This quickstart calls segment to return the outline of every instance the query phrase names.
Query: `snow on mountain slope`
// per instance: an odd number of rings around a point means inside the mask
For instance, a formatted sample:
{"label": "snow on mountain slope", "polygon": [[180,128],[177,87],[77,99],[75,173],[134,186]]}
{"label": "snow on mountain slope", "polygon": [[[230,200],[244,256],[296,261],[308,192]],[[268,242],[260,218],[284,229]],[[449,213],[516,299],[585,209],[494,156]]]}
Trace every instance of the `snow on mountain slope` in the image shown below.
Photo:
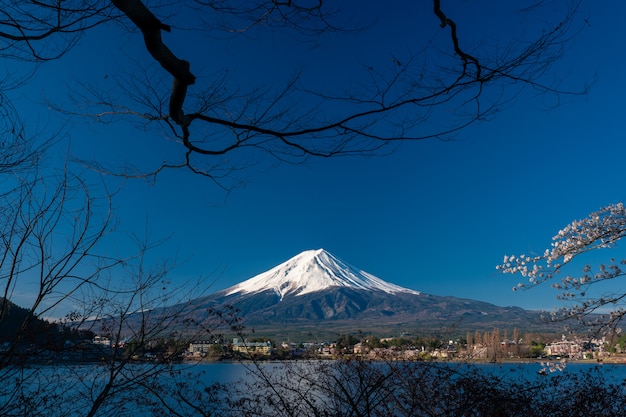
{"label": "snow on mountain slope", "polygon": [[345,263],[323,249],[306,251],[271,269],[225,290],[226,295],[257,293],[273,289],[281,298],[288,294],[299,296],[333,287],[345,287],[368,290],[378,290],[391,294],[402,293],[421,294],[418,292],[386,282],[375,276]]}

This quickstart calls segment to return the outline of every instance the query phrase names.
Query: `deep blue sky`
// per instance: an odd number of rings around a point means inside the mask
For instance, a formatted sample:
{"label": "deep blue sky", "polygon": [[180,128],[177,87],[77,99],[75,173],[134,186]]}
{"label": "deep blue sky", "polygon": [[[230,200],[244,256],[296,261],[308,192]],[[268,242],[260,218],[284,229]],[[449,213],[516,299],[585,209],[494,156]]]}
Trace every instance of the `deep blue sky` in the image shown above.
{"label": "deep blue sky", "polygon": [[[266,270],[306,249],[324,248],[345,261],[393,283],[432,294],[472,298],[500,305],[514,305],[536,309],[549,309],[558,303],[548,286],[517,294],[511,291],[518,278],[500,275],[495,268],[505,254],[542,253],[555,233],[566,224],[608,204],[624,200],[623,157],[626,151],[623,123],[626,62],[618,40],[626,6],[618,1],[609,7],[602,3],[586,2],[581,11],[590,24],[568,45],[565,57],[554,66],[554,80],[563,80],[563,87],[575,89],[598,78],[587,96],[565,96],[556,108],[553,97],[524,92],[492,120],[467,128],[449,141],[425,141],[405,144],[388,156],[314,159],[300,165],[276,164],[260,153],[252,166],[236,174],[247,183],[226,195],[210,182],[186,172],[168,172],[152,186],[140,181],[129,181],[114,201],[120,221],[119,230],[142,234],[147,227],[154,238],[169,236],[169,240],[156,250],[155,258],[176,256],[181,263],[170,275],[174,282],[217,279],[210,290],[220,290]],[[278,34],[220,42],[204,39],[183,44],[171,41],[176,52],[190,59],[200,75],[199,85],[225,66],[242,85],[276,77],[273,70],[305,66],[305,76],[329,86],[340,85],[350,79],[350,70],[342,60],[360,61],[369,53],[389,56],[388,50],[405,51],[415,45],[403,28],[439,24],[429,8],[404,14],[408,2],[394,2],[383,11],[366,2],[361,12],[373,26],[366,32],[351,34],[313,49],[285,39]],[[73,121],[67,137],[77,155],[116,162],[149,163],[153,157],[158,163],[171,148],[161,148],[128,126],[88,124]],[[61,97],[66,80],[87,75],[103,80],[112,62],[123,65],[128,57],[116,55],[118,39],[95,34],[86,38],[64,60],[42,68],[31,87],[29,102],[40,100],[41,95]],[[451,7],[448,14],[459,19],[459,30],[470,30],[474,41],[508,29],[462,1],[458,12]],[[137,54],[134,59],[144,59],[140,41],[123,35],[126,49]],[[360,36],[362,40],[347,50],[347,44]],[[321,53],[324,59],[306,59]],[[490,8],[498,2],[482,2]]]}

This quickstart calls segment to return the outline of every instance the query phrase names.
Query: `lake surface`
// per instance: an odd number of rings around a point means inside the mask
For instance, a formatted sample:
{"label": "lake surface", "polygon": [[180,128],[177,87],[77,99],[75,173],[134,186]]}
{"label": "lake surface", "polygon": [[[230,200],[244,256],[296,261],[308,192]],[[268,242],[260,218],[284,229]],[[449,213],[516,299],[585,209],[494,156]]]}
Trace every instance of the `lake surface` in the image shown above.
{"label": "lake surface", "polygon": [[[116,401],[103,407],[98,415],[119,417],[126,416],[142,417],[160,415],[154,412],[155,403],[151,404],[149,398],[159,398],[159,393],[163,393],[161,400],[169,402],[168,395],[175,392],[199,393],[201,400],[213,407],[221,405],[219,401],[211,401],[211,391],[206,388],[217,383],[227,387],[245,387],[240,393],[254,392],[255,375],[262,371],[279,383],[291,382],[283,386],[298,385],[297,375],[302,375],[310,381],[315,378],[314,366],[338,364],[342,362],[303,362],[268,362],[259,364],[230,362],[205,363],[190,365],[173,365],[164,373],[152,373],[154,365],[137,364],[131,366],[119,376],[120,381],[131,381],[129,385],[120,384],[116,391]],[[73,366],[42,366],[19,371],[10,378],[4,378],[0,387],[0,415],[84,416],[87,406],[79,406],[93,401],[93,394],[108,376],[105,367],[94,365],[77,365]],[[465,375],[468,369],[476,370],[481,374],[497,377],[504,381],[528,382],[531,386],[535,380],[540,385],[559,377],[591,371],[608,383],[618,385],[626,382],[626,365],[575,363],[568,363],[563,371],[540,373],[543,368],[540,363],[467,364],[451,363],[434,363],[458,372],[449,375]],[[14,398],[9,381],[16,381],[22,377],[26,382],[19,390],[29,402],[20,410],[16,409],[8,413],[6,407],[10,398]],[[132,383],[132,377],[150,375],[145,380],[145,387],[138,387]],[[406,365],[426,368],[433,363],[413,363]],[[372,364],[384,371],[387,365],[382,362]],[[147,386],[153,392],[149,395],[144,395]],[[177,402],[170,402],[171,407],[178,407]],[[390,366],[404,366],[401,362]],[[189,412],[190,416],[199,415]]]}
{"label": "lake surface", "polygon": [[[516,363],[472,364],[456,363],[450,362],[447,366],[460,368],[468,366],[477,368],[486,373],[502,377],[524,378],[530,380],[541,377],[548,377],[587,371],[596,369],[610,381],[626,381],[626,364],[611,364],[579,363],[575,362],[567,363],[563,370],[551,372],[547,369],[544,376],[541,371],[546,368],[540,363]],[[215,363],[203,363],[194,366],[199,374],[203,374],[203,381],[207,383],[216,382],[221,382],[225,383],[234,382],[247,377],[248,373],[254,369],[254,364],[231,362],[217,362]],[[280,370],[281,362],[260,363],[261,368]]]}

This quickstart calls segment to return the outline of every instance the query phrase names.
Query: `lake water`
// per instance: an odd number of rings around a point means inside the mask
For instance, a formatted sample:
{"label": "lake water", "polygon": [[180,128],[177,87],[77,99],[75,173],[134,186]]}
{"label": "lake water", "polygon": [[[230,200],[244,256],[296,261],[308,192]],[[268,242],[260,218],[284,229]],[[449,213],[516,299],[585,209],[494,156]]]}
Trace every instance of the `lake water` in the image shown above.
{"label": "lake water", "polygon": [[[513,363],[465,364],[449,363],[448,366],[461,368],[468,366],[475,367],[488,374],[504,377],[510,377],[516,379],[525,379],[530,381],[539,378],[543,378],[565,374],[584,372],[595,368],[610,381],[626,381],[626,364],[601,364],[569,362],[562,371],[551,371],[538,362],[530,363]],[[246,377],[254,368],[254,364],[222,362],[195,365],[198,374],[203,374],[203,381],[207,383],[217,382],[232,383]],[[280,369],[281,362],[260,363],[260,368]],[[544,375],[543,369],[547,370]]]}
{"label": "lake water", "polygon": [[[254,397],[254,392],[261,393],[266,384],[254,385],[261,371],[283,390],[298,389],[310,392],[315,384],[317,370],[327,369],[321,367],[343,363],[324,361],[320,362],[271,362],[258,364],[221,362],[191,365],[172,365],[165,373],[159,373],[152,365],[132,365],[117,376],[120,382],[114,389],[116,401],[109,402],[99,410],[97,416],[136,417],[163,415],[155,410],[164,405],[169,406],[188,416],[202,415],[175,398],[172,393],[183,393],[187,399],[194,399],[211,407],[215,416],[226,415],[228,410],[220,414],[219,407],[227,407],[223,396],[241,395]],[[94,394],[107,378],[106,368],[93,365],[45,367],[33,368],[3,376],[0,388],[0,415],[59,416],[69,417],[86,415],[87,405],[94,401]],[[587,372],[591,370],[609,383],[618,385],[626,381],[626,365],[604,365],[569,363],[563,371],[541,374],[542,365],[538,363],[518,364],[482,364],[470,365],[451,363],[440,365],[450,370],[449,378],[466,375],[468,369],[477,370],[479,374],[495,376],[504,381],[523,381],[529,385],[550,383],[551,379]],[[339,367],[331,372],[362,372],[370,377],[377,375],[366,367],[359,369],[357,362],[354,368]],[[227,389],[237,388],[235,391],[212,391],[206,388],[217,382]],[[21,377],[26,381],[17,391],[11,390],[11,381],[18,381]],[[418,373],[432,364],[407,364]],[[351,375],[337,374],[346,386],[351,386]],[[375,364],[373,370],[389,371],[385,363]],[[140,388],[131,381],[139,376],[145,385]],[[18,407],[11,407],[16,398],[23,398],[24,403]],[[417,380],[427,384],[428,374],[424,374],[425,379]],[[400,364],[393,364],[389,366],[404,366]]]}

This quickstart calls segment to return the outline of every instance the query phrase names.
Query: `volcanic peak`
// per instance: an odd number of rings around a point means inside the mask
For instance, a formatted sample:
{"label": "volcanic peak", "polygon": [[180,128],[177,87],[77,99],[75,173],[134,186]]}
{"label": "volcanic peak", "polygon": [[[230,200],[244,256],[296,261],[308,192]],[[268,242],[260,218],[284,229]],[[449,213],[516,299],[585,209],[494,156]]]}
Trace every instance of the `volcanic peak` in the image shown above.
{"label": "volcanic peak", "polygon": [[323,249],[305,251],[269,270],[225,290],[226,295],[259,293],[265,291],[272,290],[278,294],[281,299],[287,294],[298,296],[327,289],[333,287],[344,287],[356,289],[382,291],[390,294],[405,293],[420,294],[420,292],[412,290],[389,283],[373,275],[352,266],[342,261]]}

